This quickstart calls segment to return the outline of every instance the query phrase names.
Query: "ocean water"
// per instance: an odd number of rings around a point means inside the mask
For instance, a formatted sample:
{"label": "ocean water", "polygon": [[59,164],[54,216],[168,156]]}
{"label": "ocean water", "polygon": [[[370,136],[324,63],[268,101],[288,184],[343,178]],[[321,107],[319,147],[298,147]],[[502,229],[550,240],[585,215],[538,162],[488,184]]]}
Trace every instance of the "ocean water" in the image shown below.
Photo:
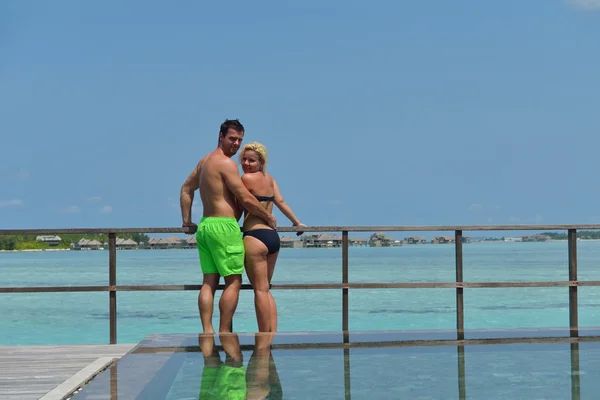
{"label": "ocean water", "polygon": [[[0,345],[69,344],[109,343],[108,292],[88,293],[0,293]],[[422,330],[455,328],[455,289],[351,289],[349,295],[349,325],[351,330]],[[533,328],[568,327],[568,288],[465,288],[465,328],[470,329]],[[464,281],[515,281],[568,280],[567,242],[525,243],[484,242],[464,244]],[[354,282],[426,282],[454,280],[454,246],[426,244],[389,248],[353,247],[349,249],[349,281]],[[108,285],[108,251],[87,252],[46,252],[0,253],[0,287]],[[197,306],[197,291],[117,292],[118,343],[135,343],[152,334],[201,332]],[[117,284],[124,285],[167,284],[200,284],[202,279],[197,252],[193,250],[135,250],[117,252]],[[277,290],[273,292],[278,306],[280,331],[340,331],[342,322],[341,290]],[[341,249],[281,249],[274,279],[275,283],[328,283],[341,281]],[[600,241],[578,241],[579,280],[600,280]],[[582,327],[600,326],[600,288],[582,286],[579,290],[579,322]],[[241,332],[257,331],[252,291],[242,291],[234,322],[234,330]],[[218,324],[218,293],[216,294],[214,320]]]}

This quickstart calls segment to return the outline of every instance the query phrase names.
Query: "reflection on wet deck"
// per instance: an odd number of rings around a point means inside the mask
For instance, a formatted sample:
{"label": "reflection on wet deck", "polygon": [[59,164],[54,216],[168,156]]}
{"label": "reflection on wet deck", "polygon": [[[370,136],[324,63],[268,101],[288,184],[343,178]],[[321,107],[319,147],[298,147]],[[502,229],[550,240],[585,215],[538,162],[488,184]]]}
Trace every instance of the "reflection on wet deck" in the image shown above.
{"label": "reflection on wet deck", "polygon": [[576,338],[568,329],[544,330],[466,331],[464,340],[455,340],[456,331],[434,331],[303,333],[203,335],[157,335],[148,337],[117,362],[100,374],[74,396],[72,400],[99,399],[266,399],[298,398],[325,399],[433,398],[456,399],[504,399],[509,398],[578,399],[595,398],[600,391],[600,329],[580,329]]}

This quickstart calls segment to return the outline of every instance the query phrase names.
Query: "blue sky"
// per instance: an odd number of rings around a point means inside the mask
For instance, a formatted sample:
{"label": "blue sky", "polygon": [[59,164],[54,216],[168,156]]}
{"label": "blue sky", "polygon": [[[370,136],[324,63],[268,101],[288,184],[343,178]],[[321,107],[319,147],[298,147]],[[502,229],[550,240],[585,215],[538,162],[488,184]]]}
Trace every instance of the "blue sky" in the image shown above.
{"label": "blue sky", "polygon": [[[450,225],[534,223],[600,223],[597,157],[600,146],[600,0],[333,1],[194,2],[118,1],[92,2],[37,2],[17,0],[0,3],[0,228],[133,227],[171,227],[180,225],[179,187],[200,158],[215,147],[220,123],[226,118],[239,118],[246,128],[245,142],[261,141],[270,152],[269,169],[298,217],[308,225]],[[198,221],[202,208],[196,204],[192,218]],[[278,212],[280,226],[290,223]]]}

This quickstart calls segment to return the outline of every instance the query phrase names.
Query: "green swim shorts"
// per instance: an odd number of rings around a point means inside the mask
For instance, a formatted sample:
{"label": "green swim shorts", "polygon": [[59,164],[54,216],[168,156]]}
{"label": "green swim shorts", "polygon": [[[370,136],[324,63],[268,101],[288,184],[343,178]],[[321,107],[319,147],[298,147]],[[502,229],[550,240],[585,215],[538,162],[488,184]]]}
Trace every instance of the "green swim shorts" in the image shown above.
{"label": "green swim shorts", "polygon": [[196,235],[197,245],[199,253],[201,267],[203,274],[218,274],[223,277],[235,274],[242,274],[244,269],[244,259],[245,255],[242,234],[239,225],[235,218],[227,217],[203,217],[198,227]]}
{"label": "green swim shorts", "polygon": [[246,372],[244,366],[237,367],[233,367],[226,365],[222,365],[216,378],[214,386],[218,399],[245,400],[247,396]]}
{"label": "green swim shorts", "polygon": [[220,400],[225,399],[238,400],[245,400],[247,395],[246,372],[244,366],[236,367],[231,367],[224,364],[219,367],[205,367],[203,371],[200,391],[199,400]]}
{"label": "green swim shorts", "polygon": [[199,398],[200,400],[211,399],[217,399],[217,394],[214,386],[217,379],[220,368],[220,366],[214,367],[208,367],[204,366],[202,376]]}

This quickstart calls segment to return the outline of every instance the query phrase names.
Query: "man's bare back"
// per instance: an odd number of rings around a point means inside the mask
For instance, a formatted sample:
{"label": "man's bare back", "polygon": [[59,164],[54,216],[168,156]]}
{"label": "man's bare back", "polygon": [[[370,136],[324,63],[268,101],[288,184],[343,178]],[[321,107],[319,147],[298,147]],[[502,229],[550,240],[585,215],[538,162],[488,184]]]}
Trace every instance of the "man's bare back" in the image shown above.
{"label": "man's bare back", "polygon": [[198,184],[203,207],[203,216],[208,217],[213,216],[236,217],[236,203],[234,194],[227,186],[223,177],[223,169],[227,164],[234,163],[232,159],[224,155],[223,152],[217,149],[201,160],[198,165]]}

